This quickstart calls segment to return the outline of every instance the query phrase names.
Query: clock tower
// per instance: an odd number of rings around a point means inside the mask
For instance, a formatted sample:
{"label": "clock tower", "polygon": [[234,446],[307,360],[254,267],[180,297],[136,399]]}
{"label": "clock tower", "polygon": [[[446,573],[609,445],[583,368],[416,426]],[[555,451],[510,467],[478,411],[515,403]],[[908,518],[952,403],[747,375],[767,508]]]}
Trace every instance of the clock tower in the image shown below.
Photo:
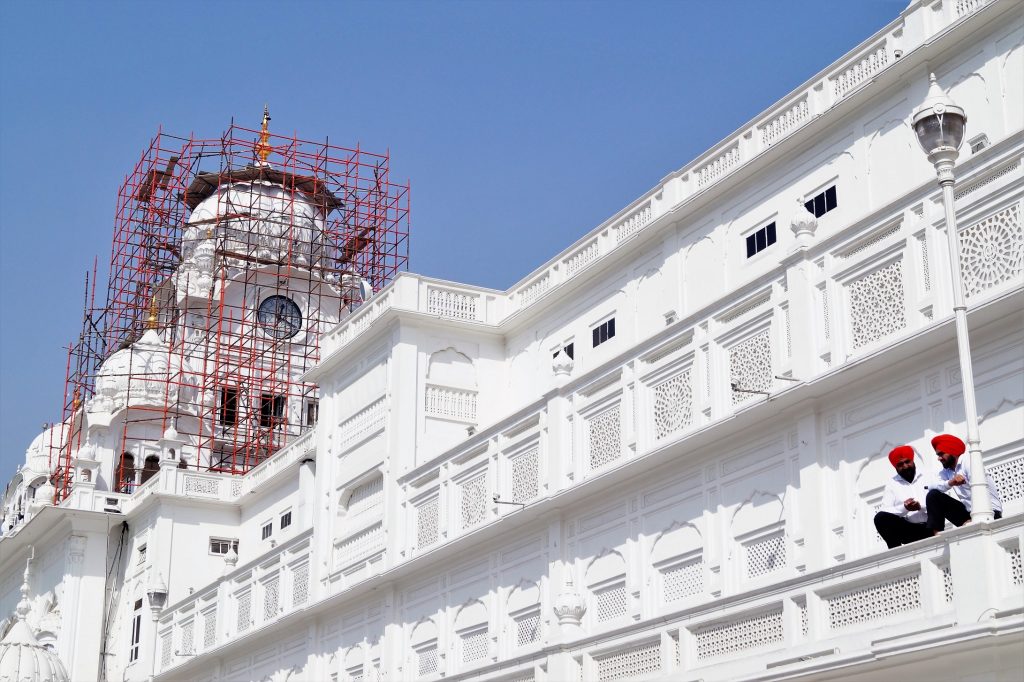
{"label": "clock tower", "polygon": [[142,483],[173,441],[178,466],[239,474],[247,472],[310,429],[318,418],[318,387],[302,378],[320,359],[320,340],[343,316],[384,285],[406,264],[408,249],[408,186],[389,182],[389,156],[274,135],[266,108],[258,131],[233,125],[219,138],[205,140],[158,135],[121,189],[106,304],[88,310],[81,341],[71,348],[62,432],[51,454],[57,500],[66,495],[81,451],[102,452],[99,478],[123,493]]}

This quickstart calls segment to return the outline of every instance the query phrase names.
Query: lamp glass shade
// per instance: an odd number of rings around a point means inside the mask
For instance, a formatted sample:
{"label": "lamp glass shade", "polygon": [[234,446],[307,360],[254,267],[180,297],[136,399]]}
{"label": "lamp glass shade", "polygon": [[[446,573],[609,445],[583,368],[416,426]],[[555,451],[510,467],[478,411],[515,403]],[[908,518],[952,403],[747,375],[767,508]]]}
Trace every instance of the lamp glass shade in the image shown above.
{"label": "lamp glass shade", "polygon": [[147,595],[150,605],[155,608],[161,608],[165,605],[168,595],[166,591],[152,590],[147,592]]}
{"label": "lamp glass shade", "polygon": [[948,110],[942,114],[932,113],[922,117],[914,123],[914,128],[920,144],[924,151],[929,154],[943,148],[959,149],[963,141],[965,130],[965,118],[959,114]]}

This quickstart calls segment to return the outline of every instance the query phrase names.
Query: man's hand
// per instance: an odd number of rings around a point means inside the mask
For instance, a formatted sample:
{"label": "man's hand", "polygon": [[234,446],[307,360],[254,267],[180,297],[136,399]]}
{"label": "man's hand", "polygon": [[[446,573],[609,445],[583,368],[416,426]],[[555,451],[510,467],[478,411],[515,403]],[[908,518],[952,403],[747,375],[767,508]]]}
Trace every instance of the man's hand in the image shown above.
{"label": "man's hand", "polygon": [[956,474],[949,480],[948,484],[951,486],[957,486],[962,485],[966,483],[965,477],[961,474]]}
{"label": "man's hand", "polygon": [[909,511],[915,511],[920,509],[920,504],[914,498],[909,498],[904,501],[904,507]]}

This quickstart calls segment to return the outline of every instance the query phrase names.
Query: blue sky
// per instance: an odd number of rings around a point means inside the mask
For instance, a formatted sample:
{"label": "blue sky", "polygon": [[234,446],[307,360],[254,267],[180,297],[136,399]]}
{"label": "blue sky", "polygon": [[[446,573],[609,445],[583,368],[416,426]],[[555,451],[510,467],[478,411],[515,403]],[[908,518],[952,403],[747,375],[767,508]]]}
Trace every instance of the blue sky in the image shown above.
{"label": "blue sky", "polygon": [[257,126],[264,102],[270,103],[274,131],[392,153],[392,179],[411,181],[411,271],[503,290],[895,18],[907,0],[717,1],[682,0],[675,2],[43,2],[0,2],[0,487],[6,482],[43,423],[60,419],[67,344],[80,330],[84,275],[98,255],[104,285],[118,187],[160,125],[173,134],[215,137],[235,118],[242,125]]}

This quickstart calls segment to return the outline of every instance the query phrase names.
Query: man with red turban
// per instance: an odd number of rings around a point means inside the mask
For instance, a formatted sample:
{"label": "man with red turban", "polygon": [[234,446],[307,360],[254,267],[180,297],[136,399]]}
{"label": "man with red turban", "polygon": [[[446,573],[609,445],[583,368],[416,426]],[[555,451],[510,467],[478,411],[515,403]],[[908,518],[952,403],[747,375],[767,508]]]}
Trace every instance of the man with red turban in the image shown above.
{"label": "man with red turban", "polygon": [[928,518],[925,506],[925,501],[930,485],[934,485],[934,481],[917,470],[914,462],[915,450],[906,444],[893,449],[889,454],[889,460],[898,473],[887,482],[884,490],[881,510],[874,516],[874,526],[889,548],[893,548],[932,536],[934,532],[927,525]]}
{"label": "man with red turban", "polygon": [[[959,527],[971,520],[971,496],[970,483],[971,477],[969,457],[962,457],[966,450],[966,444],[959,438],[949,434],[940,434],[931,439],[931,444],[942,466],[939,476],[939,481],[934,484],[926,496],[927,524],[933,532],[942,531],[947,520]],[[995,518],[1002,518],[1002,508],[1000,499],[992,479],[988,477],[987,486]],[[946,493],[952,490],[953,496]]]}

